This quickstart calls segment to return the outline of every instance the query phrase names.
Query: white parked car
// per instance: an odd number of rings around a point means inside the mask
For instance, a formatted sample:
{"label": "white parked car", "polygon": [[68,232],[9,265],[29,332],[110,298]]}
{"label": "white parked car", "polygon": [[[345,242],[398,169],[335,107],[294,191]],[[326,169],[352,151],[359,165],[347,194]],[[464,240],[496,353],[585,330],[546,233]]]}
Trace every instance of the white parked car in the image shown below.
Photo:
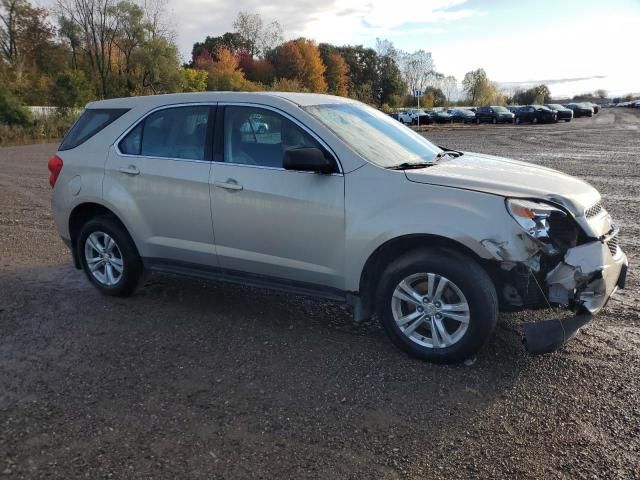
{"label": "white parked car", "polygon": [[[410,354],[434,362],[458,362],[476,353],[491,337],[500,309],[533,309],[551,304],[572,309],[578,314],[570,319],[537,322],[525,326],[528,348],[534,352],[553,351],[602,308],[617,288],[623,288],[628,260],[618,245],[618,228],[604,208],[599,193],[587,183],[554,170],[513,160],[441,148],[384,114],[352,99],[314,94],[209,92],[105,100],[89,104],[49,162],[53,214],[61,237],[69,247],[76,267],[84,270],[89,281],[104,294],[126,296],[134,292],[144,270],[184,274],[323,297],[352,305],[356,321],[376,315],[393,343]],[[257,118],[268,127],[268,134],[259,135],[250,127]]]}
{"label": "white parked car", "polygon": [[397,119],[402,123],[406,125],[411,125],[413,122],[414,118],[411,112],[405,111],[401,111],[397,113]]}

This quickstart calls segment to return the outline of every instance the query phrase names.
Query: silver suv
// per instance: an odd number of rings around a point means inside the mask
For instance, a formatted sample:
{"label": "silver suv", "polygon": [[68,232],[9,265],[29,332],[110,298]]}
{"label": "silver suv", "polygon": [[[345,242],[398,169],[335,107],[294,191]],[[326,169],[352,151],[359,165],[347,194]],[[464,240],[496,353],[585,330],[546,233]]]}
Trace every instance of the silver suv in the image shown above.
{"label": "silver suv", "polygon": [[358,322],[376,315],[391,340],[407,353],[432,362],[458,362],[476,353],[492,334],[499,311],[564,305],[577,313],[572,317],[524,325],[527,345],[531,352],[553,351],[603,307],[616,288],[623,287],[628,261],[618,245],[618,229],[602,206],[599,193],[587,183],[554,170],[516,161],[437,147],[422,136],[380,112],[356,101],[324,95],[284,93],[196,93],[106,100],[89,104],[49,162],[53,212],[61,237],[70,248],[75,264],[100,291],[109,295],[131,295],[145,270],[191,275],[313,295],[350,304]]}

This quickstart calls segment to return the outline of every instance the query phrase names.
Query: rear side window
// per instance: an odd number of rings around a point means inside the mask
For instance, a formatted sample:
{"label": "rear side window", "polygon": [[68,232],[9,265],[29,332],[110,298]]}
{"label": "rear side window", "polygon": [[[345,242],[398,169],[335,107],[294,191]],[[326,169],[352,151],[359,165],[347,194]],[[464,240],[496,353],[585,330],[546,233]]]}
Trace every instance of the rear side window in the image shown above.
{"label": "rear side window", "polygon": [[75,148],[86,141],[100,131],[127,112],[129,109],[86,109],[74,124],[68,132],[58,150],[67,150]]}
{"label": "rear side window", "polygon": [[162,109],[151,114],[147,117],[125,136],[118,146],[122,154],[167,158],[202,160],[208,157],[207,147],[211,142],[207,141],[210,112],[209,106],[187,106]]}

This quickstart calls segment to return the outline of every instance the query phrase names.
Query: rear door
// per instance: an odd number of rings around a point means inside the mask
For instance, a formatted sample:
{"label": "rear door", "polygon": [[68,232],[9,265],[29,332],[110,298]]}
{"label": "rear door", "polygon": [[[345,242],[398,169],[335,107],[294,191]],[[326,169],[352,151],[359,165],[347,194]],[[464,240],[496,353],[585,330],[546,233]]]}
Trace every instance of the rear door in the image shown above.
{"label": "rear door", "polygon": [[[315,137],[293,118],[281,112],[260,106],[244,105],[221,105],[217,116],[216,129],[216,152],[211,173],[211,200],[217,252],[221,267],[232,271],[337,288],[342,287],[343,280],[345,234],[344,201],[344,179],[334,155]],[[336,162],[336,173],[330,174],[285,170],[282,165],[283,155],[286,150],[301,147],[320,148]]]}
{"label": "rear door", "polygon": [[127,133],[112,147],[107,161],[103,189],[105,198],[120,214],[134,238],[142,256],[150,262],[167,260],[216,266],[216,260],[212,226],[209,188],[212,148],[212,131],[215,107],[201,104],[193,104],[159,109],[151,113]]}

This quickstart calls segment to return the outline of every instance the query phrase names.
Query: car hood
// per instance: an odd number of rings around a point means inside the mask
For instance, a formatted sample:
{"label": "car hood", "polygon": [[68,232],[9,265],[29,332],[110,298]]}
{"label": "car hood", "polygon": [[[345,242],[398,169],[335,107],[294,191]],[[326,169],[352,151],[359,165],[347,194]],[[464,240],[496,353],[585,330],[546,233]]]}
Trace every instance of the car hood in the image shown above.
{"label": "car hood", "polygon": [[492,156],[465,152],[462,157],[445,157],[432,166],[422,169],[404,171],[409,181],[478,191],[508,197],[535,198],[548,200],[561,205],[568,209],[575,215],[580,215],[601,198],[599,192],[586,182],[558,171],[525,162]]}

